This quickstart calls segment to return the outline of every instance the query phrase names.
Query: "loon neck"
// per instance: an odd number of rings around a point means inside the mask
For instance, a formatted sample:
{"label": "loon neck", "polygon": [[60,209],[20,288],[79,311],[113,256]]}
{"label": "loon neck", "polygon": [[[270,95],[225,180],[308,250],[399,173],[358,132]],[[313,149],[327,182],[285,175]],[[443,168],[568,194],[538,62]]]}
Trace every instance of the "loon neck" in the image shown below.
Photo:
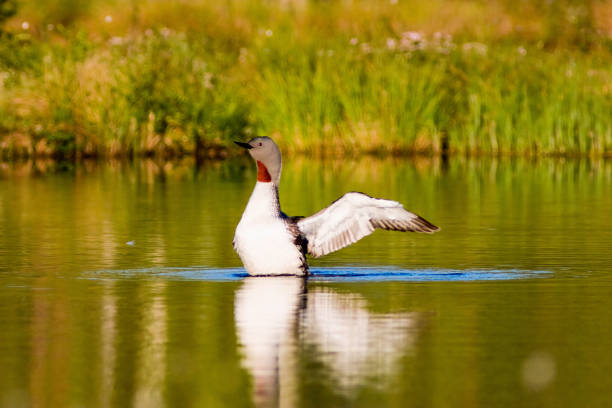
{"label": "loon neck", "polygon": [[265,182],[257,181],[243,214],[243,218],[252,219],[265,219],[270,217],[275,218],[281,217],[280,204],[278,194],[278,188],[274,182]]}
{"label": "loon neck", "polygon": [[258,159],[257,164],[258,171],[257,176],[257,181],[265,183],[272,182],[272,179],[270,174],[268,170],[264,164],[260,161]]}

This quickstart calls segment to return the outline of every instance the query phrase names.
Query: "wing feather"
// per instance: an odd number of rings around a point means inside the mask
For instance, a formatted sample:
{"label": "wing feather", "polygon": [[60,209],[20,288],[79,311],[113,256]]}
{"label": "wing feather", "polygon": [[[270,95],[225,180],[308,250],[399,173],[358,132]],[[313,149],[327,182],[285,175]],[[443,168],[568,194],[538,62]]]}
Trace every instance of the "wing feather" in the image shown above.
{"label": "wing feather", "polygon": [[311,216],[298,220],[297,225],[308,241],[308,254],[315,257],[319,257],[338,250],[351,244],[372,233],[376,228],[388,230],[433,233],[440,229],[418,215],[404,209],[401,203],[395,201],[375,198],[359,192],[349,192],[334,202],[326,208]]}

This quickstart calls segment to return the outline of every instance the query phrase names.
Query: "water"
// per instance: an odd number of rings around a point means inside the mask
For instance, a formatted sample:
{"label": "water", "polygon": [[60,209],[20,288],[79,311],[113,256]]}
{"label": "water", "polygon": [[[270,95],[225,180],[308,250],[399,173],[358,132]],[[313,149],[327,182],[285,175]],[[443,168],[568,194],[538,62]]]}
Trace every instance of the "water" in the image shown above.
{"label": "water", "polygon": [[292,215],[310,215],[349,189],[398,200],[443,229],[432,236],[379,231],[355,245],[311,263],[312,278],[247,278],[231,245],[234,228],[249,195],[256,174],[250,161],[238,160],[201,164],[140,162],[79,165],[68,169],[46,162],[0,165],[0,407],[154,407],[303,406],[524,407],[605,407],[612,403],[612,161],[517,160],[380,160],[366,158],[345,162],[288,157],[280,187],[283,210]]}

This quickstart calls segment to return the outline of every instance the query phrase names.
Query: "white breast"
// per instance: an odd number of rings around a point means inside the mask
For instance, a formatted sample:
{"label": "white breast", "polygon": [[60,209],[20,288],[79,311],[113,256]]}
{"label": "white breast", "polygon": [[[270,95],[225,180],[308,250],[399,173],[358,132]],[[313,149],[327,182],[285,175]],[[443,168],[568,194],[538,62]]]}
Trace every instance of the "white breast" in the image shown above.
{"label": "white breast", "polygon": [[290,233],[285,219],[281,217],[276,190],[274,183],[262,183],[258,181],[236,230],[234,238],[234,246],[247,271],[251,275],[295,275],[304,273],[302,266],[304,258],[299,249],[294,243],[295,239]]}

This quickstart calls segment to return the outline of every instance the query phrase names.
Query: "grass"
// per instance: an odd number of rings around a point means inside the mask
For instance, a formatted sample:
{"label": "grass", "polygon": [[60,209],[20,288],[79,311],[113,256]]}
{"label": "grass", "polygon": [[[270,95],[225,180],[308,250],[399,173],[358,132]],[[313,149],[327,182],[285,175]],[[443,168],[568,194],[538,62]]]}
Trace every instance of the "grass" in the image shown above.
{"label": "grass", "polygon": [[129,8],[109,0],[97,0],[75,8],[66,0],[55,0],[43,8],[26,2],[15,16],[5,21],[0,36],[0,152],[4,157],[35,156],[63,157],[153,155],[226,155],[229,141],[262,133],[274,137],[285,150],[318,154],[336,153],[538,155],[609,155],[612,151],[612,48],[606,24],[612,8],[607,2],[526,2],[519,15],[509,2],[434,1],[426,5],[416,1],[335,2],[304,1],[263,3],[243,0],[222,4],[134,1]]}

